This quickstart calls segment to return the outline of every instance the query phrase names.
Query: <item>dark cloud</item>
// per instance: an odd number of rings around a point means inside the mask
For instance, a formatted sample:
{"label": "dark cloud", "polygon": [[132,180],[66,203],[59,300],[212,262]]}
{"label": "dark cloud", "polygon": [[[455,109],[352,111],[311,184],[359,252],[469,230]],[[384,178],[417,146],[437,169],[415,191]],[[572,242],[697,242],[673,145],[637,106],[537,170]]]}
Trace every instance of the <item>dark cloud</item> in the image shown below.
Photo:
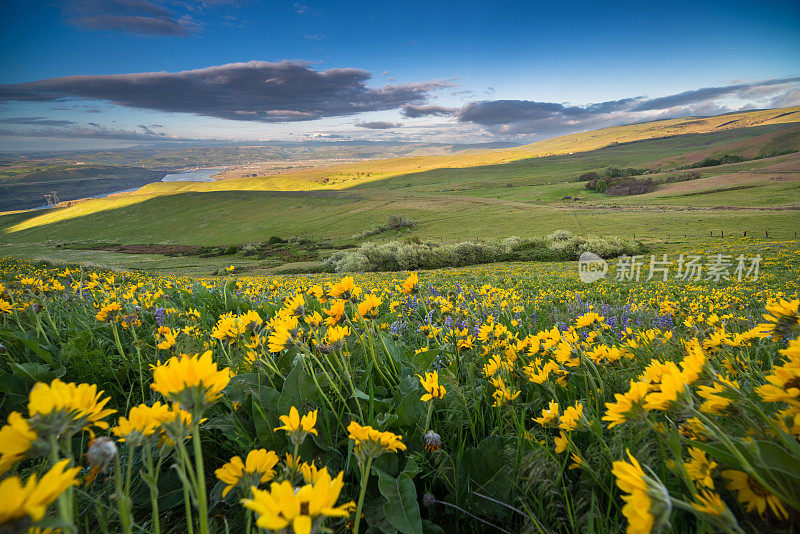
{"label": "dark cloud", "polygon": [[380,130],[386,129],[390,129],[402,127],[402,123],[396,123],[384,121],[376,121],[372,122],[366,122],[356,123],[355,125],[362,128]]}
{"label": "dark cloud", "polygon": [[434,105],[421,105],[407,104],[401,108],[401,115],[406,118],[417,118],[427,116],[452,116],[457,110],[457,108],[450,108]]}
{"label": "dark cloud", "polygon": [[54,78],[25,83],[0,85],[0,101],[52,101],[73,98],[108,101],[121,106],[170,112],[177,112],[244,121],[275,122],[302,121],[334,116],[344,116],[369,111],[395,109],[408,104],[423,104],[432,91],[453,85],[448,82],[437,81],[387,85],[376,88],[366,87],[371,74],[361,69],[339,68],[317,71],[310,69],[306,64],[290,61],[275,62],[250,61],[175,73],[161,72],[108,75],[83,75]]}
{"label": "dark cloud", "polygon": [[[180,15],[160,3],[148,0],[63,0],[61,4],[65,22],[75,27],[94,30],[117,31],[127,33],[154,36],[184,36],[200,30],[202,26],[187,15]],[[190,11],[196,10],[194,2],[184,2],[176,5]]]}
{"label": "dark cloud", "polygon": [[137,127],[141,129],[144,133],[151,136],[155,136],[164,135],[163,133],[158,133],[154,131],[149,127],[145,125],[141,124],[137,125]]}
{"label": "dark cloud", "polygon": [[175,20],[167,18],[146,17],[140,16],[106,15],[73,18],[68,20],[71,24],[89,29],[116,31],[146,35],[161,36],[185,36],[197,30],[200,26],[187,20]]}
{"label": "dark cloud", "polygon": [[5,124],[30,125],[43,126],[47,126],[51,127],[56,126],[65,126],[73,124],[75,122],[68,120],[62,120],[48,119],[45,117],[39,117],[36,116],[32,117],[18,117],[0,118],[0,123]]}
{"label": "dark cloud", "polygon": [[630,108],[632,103],[638,102],[641,98],[628,98],[620,100],[597,103],[586,106],[567,106],[561,103],[541,102],[522,100],[505,100],[474,102],[467,104],[458,111],[457,116],[459,122],[471,122],[486,126],[528,121],[539,121],[559,117],[565,119],[615,112]]}
{"label": "dark cloud", "polygon": [[776,96],[770,100],[770,106],[778,108],[783,107],[789,107],[800,106],[800,89],[796,90],[790,90],[786,92]]}
{"label": "dark cloud", "polygon": [[665,109],[677,106],[682,106],[729,96],[747,96],[754,94],[775,92],[776,86],[782,86],[800,81],[800,77],[790,77],[792,78],[774,79],[757,82],[715,87],[710,87],[687,91],[673,95],[651,99],[640,103],[631,111],[644,111]]}
{"label": "dark cloud", "polygon": [[151,140],[161,140],[165,139],[165,135],[152,132],[103,127],[94,123],[90,123],[87,127],[81,126],[77,126],[65,128],[45,128],[31,129],[24,131],[13,131],[0,129],[0,136],[31,137],[64,138],[103,139],[135,140],[139,141]]}
{"label": "dark cloud", "polygon": [[[579,106],[560,103],[523,100],[502,100],[470,102],[455,113],[459,123],[472,123],[482,126],[492,132],[505,135],[520,135],[524,134],[551,135],[587,130],[611,125],[628,124],[640,121],[695,115],[707,116],[743,109],[739,107],[732,108],[725,104],[725,98],[767,100],[763,107],[773,107],[770,103],[790,103],[796,101],[792,96],[800,81],[800,77],[787,78],[699,89],[668,96],[649,99],[640,96]],[[758,107],[750,103],[746,108]]]}

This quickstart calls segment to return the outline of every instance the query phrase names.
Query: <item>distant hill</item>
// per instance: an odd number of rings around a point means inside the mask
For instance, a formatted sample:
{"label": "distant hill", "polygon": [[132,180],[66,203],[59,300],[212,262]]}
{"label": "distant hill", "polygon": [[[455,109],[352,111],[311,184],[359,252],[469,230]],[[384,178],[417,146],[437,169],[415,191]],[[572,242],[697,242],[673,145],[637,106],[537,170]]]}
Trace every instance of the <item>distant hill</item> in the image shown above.
{"label": "distant hill", "polygon": [[[710,118],[689,118],[630,125],[571,135],[522,147],[455,156],[409,157],[368,161],[289,172],[283,174],[206,182],[154,182],[132,193],[77,202],[68,207],[0,215],[0,240],[16,250],[42,250],[48,243],[62,241],[140,245],[153,244],[228,246],[266,242],[271,236],[329,239],[345,245],[363,241],[357,236],[386,222],[388,216],[401,215],[417,223],[412,232],[421,239],[452,240],[542,235],[560,228],[582,233],[609,233],[632,237],[706,236],[724,229],[725,236],[762,235],[793,237],[800,212],[800,131],[797,108],[733,114]],[[649,193],[622,197],[587,188],[580,175],[612,176],[612,171],[653,183]],[[115,265],[134,265],[129,255],[116,261]],[[369,239],[380,240],[392,237],[381,234]]]}
{"label": "distant hill", "polygon": [[[279,174],[248,177],[205,183],[154,184],[144,189],[143,194],[169,194],[173,192],[241,190],[297,190],[344,189],[409,174],[440,169],[455,169],[507,164],[527,159],[586,152],[627,143],[695,134],[721,133],[720,139],[745,138],[790,128],[800,121],[800,107],[763,110],[721,115],[713,117],[688,117],[612,127],[572,134],[518,147],[452,155],[420,156],[370,160],[291,171]],[[732,135],[721,135],[727,132]]]}

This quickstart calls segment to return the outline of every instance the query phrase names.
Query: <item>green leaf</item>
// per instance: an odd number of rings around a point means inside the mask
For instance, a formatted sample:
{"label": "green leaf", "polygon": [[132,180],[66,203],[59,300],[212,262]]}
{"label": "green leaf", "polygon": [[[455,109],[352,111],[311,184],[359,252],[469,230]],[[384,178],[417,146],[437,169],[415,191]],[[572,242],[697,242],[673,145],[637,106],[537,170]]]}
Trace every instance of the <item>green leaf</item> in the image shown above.
{"label": "green leaf", "polygon": [[285,380],[281,392],[279,401],[277,404],[279,415],[288,414],[291,407],[297,408],[301,416],[306,413],[305,402],[309,401],[317,405],[319,404],[319,397],[314,380],[305,371],[301,363],[297,363]]}
{"label": "green leaf", "polygon": [[52,369],[50,365],[31,362],[19,364],[12,362],[10,365],[15,375],[21,376],[33,382],[49,382],[58,376]]}
{"label": "green leaf", "polygon": [[430,367],[437,356],[442,352],[441,349],[429,349],[429,350],[413,355],[413,360],[417,369],[421,372],[425,372],[430,371]]}
{"label": "green leaf", "polygon": [[422,534],[422,524],[416,490],[414,483],[407,475],[396,479],[381,471],[378,471],[380,493],[389,501],[383,506],[384,513],[390,524],[404,534]]}
{"label": "green leaf", "polygon": [[5,340],[13,344],[22,345],[34,353],[48,364],[53,364],[53,358],[51,353],[46,350],[42,349],[38,342],[35,338],[13,331],[5,329],[0,329],[0,339]]}
{"label": "green leaf", "polygon": [[404,476],[413,479],[421,470],[421,469],[413,458],[409,457],[407,461],[406,465],[403,470],[400,474],[398,478]]}
{"label": "green leaf", "polygon": [[278,426],[278,415],[274,412],[281,396],[275,389],[268,387],[262,387],[258,398],[253,397],[253,423],[255,428],[256,436],[260,444],[268,449],[279,450],[279,444],[277,440],[278,435],[274,432],[274,428]]}
{"label": "green leaf", "polygon": [[775,443],[767,441],[756,441],[750,446],[757,449],[760,457],[764,465],[770,469],[777,471],[800,482],[800,458],[796,457]]}

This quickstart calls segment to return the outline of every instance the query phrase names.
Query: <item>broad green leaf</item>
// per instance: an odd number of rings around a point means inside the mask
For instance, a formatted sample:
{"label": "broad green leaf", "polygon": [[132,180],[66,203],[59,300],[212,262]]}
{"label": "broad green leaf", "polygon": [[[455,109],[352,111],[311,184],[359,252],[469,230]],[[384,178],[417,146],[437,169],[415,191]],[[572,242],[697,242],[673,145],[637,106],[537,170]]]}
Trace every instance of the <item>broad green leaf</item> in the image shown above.
{"label": "broad green leaf", "polygon": [[406,476],[396,479],[381,471],[378,471],[380,492],[388,501],[383,508],[386,517],[390,524],[404,534],[422,534],[422,524],[416,490],[413,480]]}

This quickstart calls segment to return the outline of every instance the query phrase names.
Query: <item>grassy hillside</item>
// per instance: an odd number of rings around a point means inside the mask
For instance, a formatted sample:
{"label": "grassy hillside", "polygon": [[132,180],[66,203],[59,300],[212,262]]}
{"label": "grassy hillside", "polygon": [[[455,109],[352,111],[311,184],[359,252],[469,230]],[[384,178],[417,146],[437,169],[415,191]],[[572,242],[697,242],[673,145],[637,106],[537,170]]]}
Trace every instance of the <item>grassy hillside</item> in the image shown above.
{"label": "grassy hillside", "polygon": [[[562,228],[580,233],[613,234],[657,243],[678,238],[694,240],[724,231],[726,236],[755,235],[792,238],[800,220],[800,153],[773,154],[800,149],[800,126],[790,122],[716,131],[619,143],[594,150],[543,157],[520,159],[501,164],[422,170],[378,178],[363,175],[351,183],[321,184],[310,175],[329,172],[323,169],[274,177],[202,183],[153,183],[133,193],[79,202],[67,208],[0,215],[4,253],[66,258],[91,257],[107,264],[128,266],[152,260],[108,251],[80,252],[53,249],[46,244],[67,241],[139,244],[155,243],[215,246],[264,242],[271,236],[330,239],[339,244],[357,244],[356,235],[384,222],[389,215],[400,214],[417,222],[416,228],[399,236],[416,235],[423,239],[446,241],[540,235]],[[635,168],[658,184],[654,192],[634,196],[612,197],[588,189],[577,177],[588,170],[603,173],[608,167]],[[670,183],[670,179],[690,171],[675,169],[723,155],[751,158],[741,162],[692,169],[692,180]],[[257,266],[252,258],[236,257],[204,262],[193,258],[190,264],[214,266],[227,260]],[[394,168],[413,167],[418,158],[403,158],[393,162]],[[654,123],[624,127],[653,132]],[[384,240],[398,236],[378,235],[371,240]],[[683,120],[684,128],[697,126],[694,121]],[[584,138],[601,138],[596,132]],[[178,266],[180,260],[163,260]],[[725,124],[719,117],[710,123]],[[383,162],[364,162],[379,167]]]}

